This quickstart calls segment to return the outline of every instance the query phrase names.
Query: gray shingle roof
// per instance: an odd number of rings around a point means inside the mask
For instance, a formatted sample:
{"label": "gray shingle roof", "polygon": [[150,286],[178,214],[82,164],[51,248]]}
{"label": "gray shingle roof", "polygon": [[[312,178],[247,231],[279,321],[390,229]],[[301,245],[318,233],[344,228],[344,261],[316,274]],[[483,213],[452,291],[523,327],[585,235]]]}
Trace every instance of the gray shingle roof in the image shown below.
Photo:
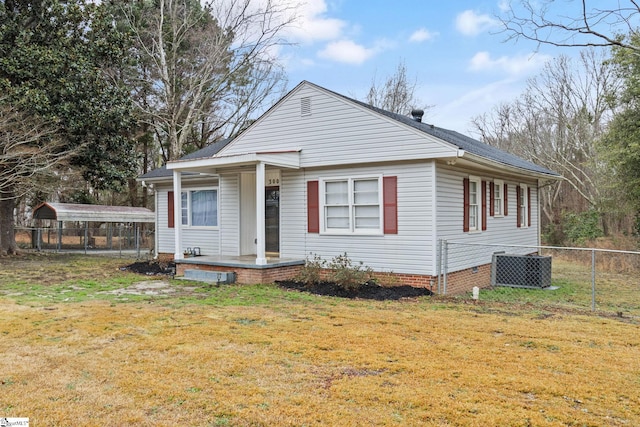
{"label": "gray shingle roof", "polygon": [[487,144],[451,130],[437,127],[433,125],[417,121],[411,117],[406,116],[390,112],[370,105],[334,92],[331,92],[341,97],[349,100],[385,116],[452,144],[467,152],[505,165],[555,177],[560,177],[558,173]]}
{"label": "gray shingle roof", "polygon": [[[213,143],[201,149],[181,157],[180,160],[184,160],[204,158],[211,157],[216,154],[232,141],[231,137]],[[157,178],[169,178],[173,176],[173,172],[167,169],[165,165],[161,167],[148,172],[138,177],[138,180],[147,180]]]}

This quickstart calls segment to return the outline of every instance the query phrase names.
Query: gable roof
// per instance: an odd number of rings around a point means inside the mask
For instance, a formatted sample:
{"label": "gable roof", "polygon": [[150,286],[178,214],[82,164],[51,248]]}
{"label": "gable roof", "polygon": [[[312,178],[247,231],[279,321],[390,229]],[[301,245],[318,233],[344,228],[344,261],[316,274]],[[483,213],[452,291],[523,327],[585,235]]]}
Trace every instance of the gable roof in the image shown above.
{"label": "gable roof", "polygon": [[[411,117],[387,111],[327,89],[307,81],[303,81],[275,104],[248,128],[243,133],[250,132],[267,115],[276,108],[286,99],[306,85],[337,97],[349,103],[354,104],[376,114],[435,138],[457,148],[463,152],[462,157],[466,154],[474,161],[473,156],[476,162],[483,159],[493,164],[498,164],[508,167],[517,169],[523,172],[555,179],[562,178],[559,174],[551,170],[455,131],[442,128],[416,120]],[[184,161],[211,158],[217,155],[234,140],[229,138],[217,142],[195,152],[182,157],[177,161]],[[164,166],[138,177],[138,181],[149,180],[165,180],[172,177],[172,170]],[[188,171],[183,174],[189,175]]]}
{"label": "gable roof", "polygon": [[[227,138],[216,142],[215,142],[201,149],[183,156],[178,160],[189,160],[212,157],[229,144],[232,140],[232,138]],[[150,171],[136,178],[141,181],[148,180],[171,178],[174,173],[165,166],[161,167]],[[184,174],[188,176],[188,173]]]}
{"label": "gable roof", "polygon": [[343,95],[321,87],[309,82],[303,82],[314,86],[331,93],[358,105],[427,134],[449,143],[468,153],[496,162],[509,166],[537,173],[548,175],[552,177],[561,177],[558,173],[517,156],[452,130],[437,127],[431,124],[425,123],[418,121],[411,117],[387,111],[355,99]]}

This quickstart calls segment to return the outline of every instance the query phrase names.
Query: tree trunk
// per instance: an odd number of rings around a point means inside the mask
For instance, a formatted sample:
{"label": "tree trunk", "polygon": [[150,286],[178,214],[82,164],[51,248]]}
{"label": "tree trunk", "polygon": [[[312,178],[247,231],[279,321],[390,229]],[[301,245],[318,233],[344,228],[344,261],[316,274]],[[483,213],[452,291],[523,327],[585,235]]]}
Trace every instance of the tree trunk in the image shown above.
{"label": "tree trunk", "polygon": [[15,238],[14,221],[15,198],[12,189],[7,189],[3,190],[0,190],[0,255],[11,254],[17,253],[17,246]]}

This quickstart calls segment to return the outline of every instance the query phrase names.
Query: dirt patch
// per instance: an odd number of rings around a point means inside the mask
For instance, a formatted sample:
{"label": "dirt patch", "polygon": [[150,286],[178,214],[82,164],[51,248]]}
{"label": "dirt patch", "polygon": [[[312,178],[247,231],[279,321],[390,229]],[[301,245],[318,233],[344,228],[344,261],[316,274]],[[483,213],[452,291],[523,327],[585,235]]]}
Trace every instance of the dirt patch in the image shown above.
{"label": "dirt patch", "polygon": [[162,280],[149,280],[135,283],[129,287],[117,289],[111,291],[97,292],[101,294],[124,295],[141,295],[162,296],[166,296],[192,292],[198,288],[194,287],[187,287],[183,286],[179,287],[172,286],[168,281]]}
{"label": "dirt patch", "polygon": [[409,286],[381,286],[374,283],[367,283],[354,290],[346,290],[334,283],[330,282],[324,282],[313,284],[307,284],[295,281],[277,281],[276,283],[283,288],[296,290],[324,296],[333,296],[345,298],[354,298],[378,300],[398,300],[408,298],[413,298],[423,296],[429,296],[433,294],[429,289]]}

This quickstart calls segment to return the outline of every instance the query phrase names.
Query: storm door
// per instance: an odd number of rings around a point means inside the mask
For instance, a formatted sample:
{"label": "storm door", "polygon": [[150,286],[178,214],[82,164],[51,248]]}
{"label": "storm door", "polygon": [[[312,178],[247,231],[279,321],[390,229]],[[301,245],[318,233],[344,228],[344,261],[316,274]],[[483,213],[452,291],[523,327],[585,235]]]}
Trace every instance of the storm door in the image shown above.
{"label": "storm door", "polygon": [[280,224],[279,205],[280,195],[280,191],[279,187],[265,187],[265,252],[278,254],[280,250],[279,248]]}

